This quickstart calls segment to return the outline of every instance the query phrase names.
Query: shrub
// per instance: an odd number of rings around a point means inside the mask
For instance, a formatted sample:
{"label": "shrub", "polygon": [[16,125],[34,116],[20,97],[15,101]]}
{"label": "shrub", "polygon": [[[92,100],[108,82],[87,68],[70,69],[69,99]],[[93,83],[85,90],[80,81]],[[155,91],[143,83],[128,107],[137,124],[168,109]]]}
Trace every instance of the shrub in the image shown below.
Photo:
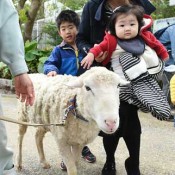
{"label": "shrub", "polygon": [[[25,44],[25,58],[27,65],[29,69],[29,73],[42,73],[43,71],[43,65],[45,61],[48,57],[50,54],[52,49],[50,48],[47,49],[47,48],[43,50],[37,49],[37,43],[36,41],[32,41],[32,42],[27,41]],[[9,68],[5,64],[1,62],[0,65],[0,78],[11,79],[12,77],[10,73]]]}

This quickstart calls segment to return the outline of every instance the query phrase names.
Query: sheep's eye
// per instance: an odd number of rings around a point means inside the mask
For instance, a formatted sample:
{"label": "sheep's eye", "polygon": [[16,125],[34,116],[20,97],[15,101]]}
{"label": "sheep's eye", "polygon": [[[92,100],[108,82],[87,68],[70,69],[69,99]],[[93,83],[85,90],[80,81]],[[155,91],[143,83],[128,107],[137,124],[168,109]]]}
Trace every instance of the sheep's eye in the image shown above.
{"label": "sheep's eye", "polygon": [[91,88],[87,86],[85,86],[86,90],[89,91],[91,90]]}

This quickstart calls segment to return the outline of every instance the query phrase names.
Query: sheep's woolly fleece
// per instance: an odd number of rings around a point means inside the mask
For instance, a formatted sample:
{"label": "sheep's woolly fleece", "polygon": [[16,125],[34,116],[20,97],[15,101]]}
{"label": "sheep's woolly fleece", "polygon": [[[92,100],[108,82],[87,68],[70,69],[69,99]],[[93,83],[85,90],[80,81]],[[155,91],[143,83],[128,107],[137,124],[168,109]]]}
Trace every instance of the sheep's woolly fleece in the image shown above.
{"label": "sheep's woolly fleece", "polygon": [[[42,74],[36,74],[30,75],[33,82],[36,95],[35,101],[33,106],[26,106],[22,103],[20,103],[19,110],[19,119],[23,121],[38,123],[43,123],[47,124],[60,122],[63,118],[69,102],[72,99],[76,96],[77,113],[87,119],[88,122],[78,119],[70,112],[67,117],[65,127],[57,126],[39,127],[36,135],[37,145],[39,149],[40,161],[46,169],[50,166],[44,158],[42,147],[42,140],[44,135],[47,131],[51,131],[58,145],[62,157],[67,167],[69,175],[76,175],[75,159],[79,158],[83,146],[93,141],[101,130],[106,133],[111,134],[115,132],[119,125],[119,91],[118,84],[128,84],[116,74],[102,67],[94,67],[87,71],[79,77],[60,75],[53,77],[48,77]],[[23,136],[25,133],[26,126],[20,126],[18,142],[19,147],[18,162],[17,166],[20,170],[22,166],[22,155],[21,153]],[[75,149],[72,154],[71,150],[71,146]]]}
{"label": "sheep's woolly fleece", "polygon": [[[22,105],[19,111],[19,115],[21,120],[26,121],[32,121],[35,123],[56,123],[61,121],[64,115],[67,105],[68,101],[80,92],[80,88],[72,88],[68,87],[71,82],[71,86],[75,82],[77,87],[77,81],[80,83],[89,83],[88,86],[97,87],[102,90],[101,96],[105,93],[109,93],[110,91],[108,88],[109,84],[115,87],[120,83],[121,79],[114,73],[104,68],[95,67],[78,77],[64,75],[60,75],[53,77],[48,77],[42,74],[31,74],[30,76],[34,84],[35,94],[36,92],[36,97],[34,105],[32,107],[28,106],[27,108],[24,104],[19,104]],[[90,114],[86,108],[88,108],[82,95],[78,95],[77,98],[78,107],[78,111],[88,120],[92,120]],[[83,127],[87,127],[88,123],[77,120],[76,122],[70,121],[74,119],[69,118],[66,122],[70,125],[78,125],[76,123],[81,123],[80,127],[83,123]],[[93,127],[91,123],[91,129],[95,126],[96,130],[93,132],[98,132],[97,125],[96,127],[95,122]],[[85,110],[88,114],[83,114]],[[88,98],[85,100],[88,102]],[[118,102],[117,101],[119,107],[119,100]],[[118,96],[118,93],[115,95]],[[74,128],[76,127],[71,126]],[[104,88],[105,85],[105,90]]]}

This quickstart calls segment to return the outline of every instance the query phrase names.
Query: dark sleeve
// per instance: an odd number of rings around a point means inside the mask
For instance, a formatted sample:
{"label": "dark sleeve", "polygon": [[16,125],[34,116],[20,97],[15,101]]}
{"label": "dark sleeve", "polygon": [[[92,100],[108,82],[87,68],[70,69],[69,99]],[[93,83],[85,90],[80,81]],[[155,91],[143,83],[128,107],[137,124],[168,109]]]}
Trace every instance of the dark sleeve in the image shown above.
{"label": "dark sleeve", "polygon": [[77,38],[76,41],[78,49],[82,52],[82,53],[84,57],[92,46],[90,43],[91,30],[90,17],[91,19],[90,11],[91,9],[90,8],[91,6],[89,2],[84,6],[84,7],[81,18],[81,22],[79,27],[79,31],[76,38]]}
{"label": "dark sleeve", "polygon": [[132,0],[133,3],[141,6],[144,8],[146,14],[150,15],[152,13],[156,10],[155,6],[148,0]]}

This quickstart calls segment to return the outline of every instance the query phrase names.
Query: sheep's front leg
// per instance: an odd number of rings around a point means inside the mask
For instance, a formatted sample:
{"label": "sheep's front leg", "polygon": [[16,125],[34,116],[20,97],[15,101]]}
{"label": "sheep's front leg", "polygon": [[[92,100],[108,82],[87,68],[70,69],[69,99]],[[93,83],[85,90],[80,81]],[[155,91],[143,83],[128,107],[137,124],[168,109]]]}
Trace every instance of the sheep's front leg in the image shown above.
{"label": "sheep's front leg", "polygon": [[72,152],[74,159],[74,160],[77,166],[79,160],[81,156],[81,154],[83,147],[82,145],[77,145],[75,146],[76,145],[72,146]]}
{"label": "sheep's front leg", "polygon": [[38,153],[40,158],[40,162],[43,168],[46,169],[50,168],[50,164],[46,161],[43,147],[43,141],[45,134],[47,131],[47,130],[42,127],[38,127],[35,137],[35,139],[37,147]]}
{"label": "sheep's front leg", "polygon": [[76,166],[74,157],[71,150],[71,146],[67,144],[62,142],[62,140],[58,141],[60,142],[57,141],[59,147],[59,151],[62,157],[65,164],[66,164],[67,170],[68,175],[77,175],[77,168]]}
{"label": "sheep's front leg", "polygon": [[16,162],[17,160],[16,165],[17,169],[19,172],[22,168],[22,147],[23,139],[27,129],[27,126],[21,125],[19,125],[19,129],[18,142],[18,147],[17,158]]}

